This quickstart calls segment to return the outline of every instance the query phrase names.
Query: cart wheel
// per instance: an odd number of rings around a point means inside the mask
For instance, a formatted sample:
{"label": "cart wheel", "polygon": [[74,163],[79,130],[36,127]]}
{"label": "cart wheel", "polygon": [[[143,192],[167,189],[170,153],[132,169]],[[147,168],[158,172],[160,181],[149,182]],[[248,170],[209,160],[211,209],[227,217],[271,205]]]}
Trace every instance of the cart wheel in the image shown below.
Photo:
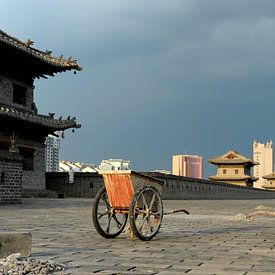
{"label": "cart wheel", "polygon": [[94,226],[97,232],[102,236],[106,238],[114,238],[118,236],[123,230],[127,222],[128,214],[116,212],[114,210],[109,203],[107,192],[105,187],[101,188],[95,197],[92,209],[92,215]]}
{"label": "cart wheel", "polygon": [[143,186],[135,192],[129,208],[129,220],[131,229],[135,236],[141,240],[148,241],[152,239],[158,232],[160,228],[162,220],[163,214],[163,206],[161,198],[156,188],[151,186]]}

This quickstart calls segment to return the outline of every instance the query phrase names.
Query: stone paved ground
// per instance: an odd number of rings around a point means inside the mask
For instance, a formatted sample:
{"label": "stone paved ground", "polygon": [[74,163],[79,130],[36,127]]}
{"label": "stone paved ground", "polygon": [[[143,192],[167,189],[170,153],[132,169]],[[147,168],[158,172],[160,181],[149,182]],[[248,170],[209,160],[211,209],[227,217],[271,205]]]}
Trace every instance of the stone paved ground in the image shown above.
{"label": "stone paved ground", "polygon": [[161,229],[156,238],[149,242],[143,242],[139,240],[131,240],[129,234],[124,233],[115,239],[104,239],[96,233],[91,218],[91,199],[24,199],[23,205],[15,206],[0,206],[0,230],[11,232],[16,231],[32,233],[33,242],[32,251],[32,257],[65,264],[68,268],[65,272],[59,274],[155,274],[250,274],[275,274],[275,217],[259,217],[254,221],[235,221],[231,218],[240,213],[246,213],[254,211],[257,206],[266,206],[275,209],[275,200],[255,200],[197,201],[193,200],[181,201],[164,201],[164,211],[167,212],[173,209],[185,208],[192,214],[188,216],[182,213],[164,216]]}

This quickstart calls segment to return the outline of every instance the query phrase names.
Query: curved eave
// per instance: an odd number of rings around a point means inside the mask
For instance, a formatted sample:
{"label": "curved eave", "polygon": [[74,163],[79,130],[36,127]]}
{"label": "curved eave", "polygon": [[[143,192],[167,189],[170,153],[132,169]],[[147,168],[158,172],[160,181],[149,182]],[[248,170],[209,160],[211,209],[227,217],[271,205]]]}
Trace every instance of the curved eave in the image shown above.
{"label": "curved eave", "polygon": [[[70,57],[68,58],[64,58],[63,56],[57,57],[52,56],[50,51],[48,51],[44,52],[29,46],[31,45],[27,42],[23,42],[9,35],[1,30],[0,31],[0,43],[2,43],[8,45],[8,46],[13,48],[20,52],[21,52],[35,59],[40,61],[41,63],[46,64],[51,67],[52,71],[52,73],[65,71],[68,70],[78,70],[78,71],[82,70],[82,68],[75,60]],[[50,73],[46,72],[44,73],[47,74],[51,75]]]}
{"label": "curved eave", "polygon": [[0,107],[0,117],[10,118],[35,125],[52,130],[52,131],[65,130],[71,128],[80,128],[81,126],[82,125],[76,123],[75,119],[70,119],[64,120],[54,119],[49,116],[42,115],[38,115],[28,112],[20,111],[13,108],[3,107],[4,106]]}
{"label": "curved eave", "polygon": [[273,180],[275,179],[275,174],[274,173],[269,175],[263,176],[264,179],[268,179]]}
{"label": "curved eave", "polygon": [[271,191],[275,190],[275,186],[264,186],[263,185],[264,189],[269,190],[273,190]]}
{"label": "curved eave", "polygon": [[209,162],[209,163],[217,165],[221,165],[223,164],[228,165],[233,164],[231,165],[238,164],[247,164],[251,166],[257,165],[258,164],[250,161],[244,160],[221,160],[215,159],[211,159],[207,161]]}

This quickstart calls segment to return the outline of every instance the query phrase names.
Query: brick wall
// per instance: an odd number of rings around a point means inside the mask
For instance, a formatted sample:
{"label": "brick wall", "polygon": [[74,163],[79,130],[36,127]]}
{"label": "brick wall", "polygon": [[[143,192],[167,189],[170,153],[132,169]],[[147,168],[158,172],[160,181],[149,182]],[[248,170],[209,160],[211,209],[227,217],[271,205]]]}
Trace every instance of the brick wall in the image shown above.
{"label": "brick wall", "polygon": [[167,175],[159,173],[144,173],[150,176],[166,181],[166,186],[163,192],[162,199],[176,199],[174,200],[182,199],[275,199],[275,192],[267,190],[258,189],[250,187],[237,186],[232,184],[220,183],[213,181],[170,175]]}
{"label": "brick wall", "polygon": [[[239,186],[211,181],[163,174],[159,173],[143,173],[149,176],[154,177],[163,181],[166,181],[166,185],[163,191],[162,198],[165,199],[177,200],[184,199],[275,199],[275,192],[271,191]],[[69,177],[68,173],[50,173],[46,173],[46,188],[52,190],[56,191],[69,197],[94,197],[101,186],[103,186],[103,180],[102,176],[95,173],[75,173],[74,179],[74,183],[69,183]]]}
{"label": "brick wall", "polygon": [[69,182],[69,174],[65,172],[66,173],[54,172],[46,172],[46,189],[52,190],[57,192],[60,196],[63,194],[68,197],[94,197],[98,191],[103,185],[103,181],[102,176],[95,173],[86,173],[76,172],[74,175],[74,182],[72,183]]}
{"label": "brick wall", "polygon": [[[11,105],[11,106],[20,108],[28,111],[32,111],[33,95],[33,87],[29,86],[24,83],[13,80],[4,76],[0,75],[0,102],[6,105]],[[21,85],[27,88],[26,95],[26,106],[21,105],[14,103],[13,102],[13,83],[20,85]]]}
{"label": "brick wall", "polygon": [[35,144],[33,141],[32,145],[35,150],[34,153],[34,165],[33,170],[30,171],[26,170],[23,171],[23,188],[26,189],[31,189],[44,190],[45,188],[45,173],[46,169],[45,164],[45,145],[41,144],[37,142]]}
{"label": "brick wall", "polygon": [[15,153],[11,153],[6,151],[0,151],[0,204],[15,204],[22,203],[22,160],[20,155]]}

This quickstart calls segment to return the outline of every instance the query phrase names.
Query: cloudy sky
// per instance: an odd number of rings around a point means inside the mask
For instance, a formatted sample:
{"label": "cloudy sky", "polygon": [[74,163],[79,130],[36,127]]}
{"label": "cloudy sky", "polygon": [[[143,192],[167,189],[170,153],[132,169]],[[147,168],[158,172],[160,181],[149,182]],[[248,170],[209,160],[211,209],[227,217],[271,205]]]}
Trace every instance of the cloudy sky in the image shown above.
{"label": "cloudy sky", "polygon": [[211,157],[223,154],[231,148],[252,159],[252,144],[254,139],[263,142],[275,139],[274,117],[275,113],[275,0],[267,0],[93,0],[50,0],[46,1],[28,0],[0,0],[0,29],[22,40],[32,39],[35,43],[34,47],[44,50],[52,50],[54,55],[73,56],[84,69],[79,73],[68,72],[51,77],[46,80],[36,80],[35,100],[40,113],[56,112],[56,116],[76,116],[82,128],[73,133],[68,129],[61,144],[61,159],[97,163],[106,158],[123,158],[131,161],[133,170],[146,171],[157,169],[171,169],[171,159],[173,154],[198,154],[205,158],[205,178],[216,170],[206,161]]}

